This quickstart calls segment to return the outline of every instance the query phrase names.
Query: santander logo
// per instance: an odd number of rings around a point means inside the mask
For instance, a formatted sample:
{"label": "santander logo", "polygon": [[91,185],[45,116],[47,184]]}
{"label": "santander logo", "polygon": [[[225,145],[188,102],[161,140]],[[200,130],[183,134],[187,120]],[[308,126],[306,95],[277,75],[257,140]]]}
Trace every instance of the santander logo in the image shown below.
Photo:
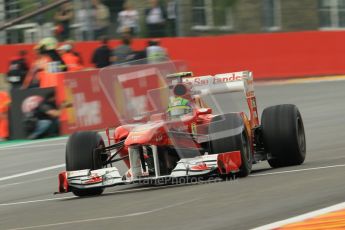
{"label": "santander logo", "polygon": [[207,86],[220,84],[225,83],[227,83],[240,80],[242,79],[242,75],[235,73],[229,73],[227,74],[218,74],[214,76],[208,75],[210,76],[206,76],[187,78],[183,79],[183,82],[188,84],[188,83],[193,85],[194,86]]}

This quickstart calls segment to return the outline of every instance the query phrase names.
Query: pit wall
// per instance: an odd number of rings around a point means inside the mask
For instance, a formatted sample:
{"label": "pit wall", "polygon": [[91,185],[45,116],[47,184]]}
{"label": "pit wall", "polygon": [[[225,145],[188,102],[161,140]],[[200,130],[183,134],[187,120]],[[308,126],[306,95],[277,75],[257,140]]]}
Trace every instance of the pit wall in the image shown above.
{"label": "pit wall", "polygon": [[[345,31],[312,31],[308,32],[278,33],[234,35],[199,37],[165,38],[161,39],[161,45],[168,49],[169,54],[172,59],[185,60],[192,71],[197,75],[204,75],[245,70],[250,70],[254,72],[254,79],[267,79],[311,76],[332,75],[345,74]],[[34,45],[1,45],[0,50],[2,54],[0,61],[0,73],[6,73],[10,57],[15,56],[18,51],[24,49],[29,51],[29,61],[32,62],[34,55],[32,49]],[[90,62],[92,53],[99,44],[99,42],[79,42],[75,44],[75,49],[82,54],[84,62],[87,67],[92,67]],[[140,50],[145,48],[148,39],[135,39],[132,46],[134,50]],[[112,47],[116,47],[121,41],[114,40],[110,43]]]}

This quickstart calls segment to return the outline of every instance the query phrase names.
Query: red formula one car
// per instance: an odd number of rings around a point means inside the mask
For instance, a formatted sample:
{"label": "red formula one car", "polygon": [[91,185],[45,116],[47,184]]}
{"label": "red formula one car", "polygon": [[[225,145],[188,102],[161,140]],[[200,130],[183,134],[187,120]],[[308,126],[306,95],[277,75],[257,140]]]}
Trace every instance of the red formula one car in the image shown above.
{"label": "red formula one car", "polygon": [[[100,195],[105,187],[133,183],[162,181],[167,184],[177,178],[204,177],[215,176],[222,178],[235,175],[239,177],[245,177],[249,175],[253,164],[266,160],[273,167],[279,167],[302,164],[305,160],[306,150],[305,134],[301,114],[295,105],[288,104],[278,105],[267,108],[263,111],[260,124],[254,90],[252,73],[248,71],[197,77],[188,72],[168,75],[168,93],[165,93],[168,102],[165,108],[145,115],[145,119],[137,119],[133,122],[117,127],[112,135],[107,131],[109,144],[107,147],[100,134],[96,132],[77,132],[70,136],[66,149],[66,171],[59,174],[59,193],[72,192],[78,196]],[[234,112],[214,114],[202,98],[206,95],[213,95],[243,91],[247,102],[249,114],[242,112]],[[111,165],[118,161],[124,161],[129,169],[121,175],[117,167]],[[158,98],[154,95],[153,100]]]}

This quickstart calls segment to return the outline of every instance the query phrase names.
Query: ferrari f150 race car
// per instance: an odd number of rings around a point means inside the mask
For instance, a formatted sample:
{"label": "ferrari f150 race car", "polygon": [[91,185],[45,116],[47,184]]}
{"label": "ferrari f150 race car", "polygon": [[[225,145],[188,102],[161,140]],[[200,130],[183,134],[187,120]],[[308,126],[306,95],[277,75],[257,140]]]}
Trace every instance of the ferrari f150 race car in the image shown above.
{"label": "ferrari f150 race car", "polygon": [[[239,177],[245,177],[249,175],[252,169],[252,165],[266,160],[273,168],[303,164],[306,154],[306,143],[303,123],[301,115],[297,107],[291,104],[285,104],[269,107],[263,110],[260,123],[253,83],[253,74],[249,71],[220,74],[213,76],[194,76],[189,72],[164,75],[167,85],[164,98],[155,96],[146,96],[153,100],[157,100],[161,107],[165,107],[160,110],[155,106],[155,111],[145,114],[145,119],[138,118],[117,127],[112,135],[107,128],[108,146],[99,133],[87,131],[74,133],[69,138],[66,149],[66,171],[59,173],[59,193],[72,192],[78,196],[89,196],[101,194],[106,187],[133,183],[152,182],[162,179],[166,182],[175,178],[181,178],[217,176],[223,178],[235,175]],[[206,105],[202,96],[229,93],[244,92],[249,113],[241,112],[229,112],[217,114],[213,114],[213,110]],[[123,161],[129,169],[120,175],[119,169],[112,164],[118,161]]]}

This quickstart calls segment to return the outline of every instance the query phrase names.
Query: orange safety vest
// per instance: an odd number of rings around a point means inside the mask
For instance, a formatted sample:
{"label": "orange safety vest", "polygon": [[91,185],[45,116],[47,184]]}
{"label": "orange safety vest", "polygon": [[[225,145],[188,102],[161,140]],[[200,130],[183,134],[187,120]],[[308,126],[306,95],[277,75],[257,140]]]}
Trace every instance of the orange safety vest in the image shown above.
{"label": "orange safety vest", "polygon": [[[55,87],[57,84],[56,73],[54,73],[50,72],[49,67],[49,63],[53,63],[50,57],[46,56],[40,56],[34,63],[31,68],[31,72],[26,78],[23,85],[25,89],[29,86],[34,77],[40,82],[40,88]],[[38,70],[38,72],[33,73],[33,70]]]}
{"label": "orange safety vest", "polygon": [[72,53],[64,53],[61,57],[67,66],[68,67],[68,71],[78,71],[82,69],[83,69],[83,67],[80,63],[80,58]]}
{"label": "orange safety vest", "polygon": [[11,101],[10,97],[8,93],[4,91],[0,91],[0,138],[8,138],[9,134],[8,117],[8,115],[9,105]]}
{"label": "orange safety vest", "polygon": [[[52,66],[50,65],[53,63],[50,57],[46,56],[45,56],[41,58],[40,63],[41,66],[43,70],[39,74],[40,84],[40,88],[56,87],[57,85],[57,80],[58,72],[52,72],[52,69],[51,71]],[[52,68],[60,68],[58,67],[60,66],[56,66]]]}

